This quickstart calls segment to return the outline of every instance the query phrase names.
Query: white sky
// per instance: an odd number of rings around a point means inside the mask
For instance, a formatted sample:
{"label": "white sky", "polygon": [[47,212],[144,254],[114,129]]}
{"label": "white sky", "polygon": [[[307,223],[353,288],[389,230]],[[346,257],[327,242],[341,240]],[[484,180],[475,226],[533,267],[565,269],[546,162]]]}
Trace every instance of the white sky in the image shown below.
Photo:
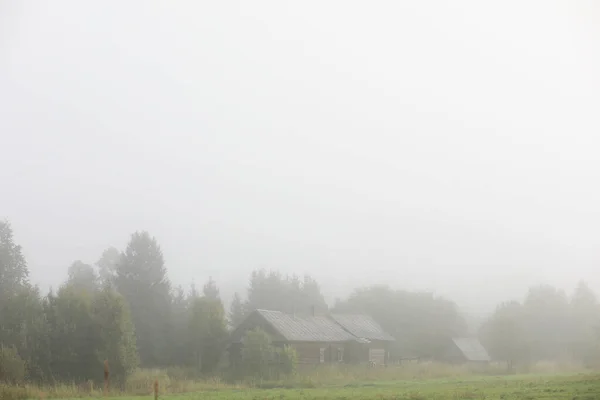
{"label": "white sky", "polygon": [[108,245],[123,248],[133,230],[148,230],[161,242],[173,282],[185,284],[215,276],[226,296],[244,287],[250,270],[260,266],[316,276],[330,299],[357,285],[381,282],[410,289],[430,289],[453,298],[467,309],[479,310],[524,293],[529,284],[550,283],[569,289],[582,277],[600,291],[600,6],[595,1],[252,1],[0,1],[0,216],[10,220],[28,259],[33,282],[55,286],[65,278],[67,266],[75,259],[93,263]]}

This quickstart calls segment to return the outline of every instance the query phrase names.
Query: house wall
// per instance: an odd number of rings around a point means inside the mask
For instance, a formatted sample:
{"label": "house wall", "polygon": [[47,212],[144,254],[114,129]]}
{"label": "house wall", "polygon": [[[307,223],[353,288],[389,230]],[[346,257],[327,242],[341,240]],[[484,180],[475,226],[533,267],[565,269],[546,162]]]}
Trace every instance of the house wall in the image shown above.
{"label": "house wall", "polygon": [[363,344],[356,342],[350,342],[345,345],[345,354],[346,356],[344,361],[350,363],[367,363],[372,361],[379,365],[385,365],[388,363],[389,343],[384,341],[372,341],[371,343]]}
{"label": "house wall", "polygon": [[[345,350],[343,343],[330,343],[308,342],[298,342],[296,343],[289,343],[290,346],[296,350],[299,364],[310,364],[333,363],[339,362],[339,358],[341,357],[343,362]],[[279,343],[282,347],[285,343]]]}
{"label": "house wall", "polygon": [[387,365],[389,356],[390,343],[385,341],[379,341],[375,340],[368,344],[367,345],[367,361],[372,361],[379,365]]}

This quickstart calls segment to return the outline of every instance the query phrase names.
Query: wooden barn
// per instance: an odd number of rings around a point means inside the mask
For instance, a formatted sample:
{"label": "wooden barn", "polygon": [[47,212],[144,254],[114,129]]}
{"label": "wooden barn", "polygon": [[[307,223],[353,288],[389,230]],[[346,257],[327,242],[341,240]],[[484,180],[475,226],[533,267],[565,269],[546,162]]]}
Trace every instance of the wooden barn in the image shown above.
{"label": "wooden barn", "polygon": [[278,346],[288,345],[294,348],[297,354],[299,363],[308,364],[333,363],[365,363],[369,362],[382,365],[386,363],[390,344],[395,339],[388,334],[371,318],[365,315],[345,315],[341,314],[319,315],[293,315],[277,311],[263,310],[255,310],[233,331],[229,348],[230,362],[235,365],[240,358],[244,335],[249,331],[261,327],[271,338],[273,345]]}
{"label": "wooden barn", "polygon": [[486,350],[477,338],[453,338],[450,342],[448,347],[443,356],[443,361],[455,364],[462,364],[466,363],[475,364],[485,364],[490,362],[491,360]]}

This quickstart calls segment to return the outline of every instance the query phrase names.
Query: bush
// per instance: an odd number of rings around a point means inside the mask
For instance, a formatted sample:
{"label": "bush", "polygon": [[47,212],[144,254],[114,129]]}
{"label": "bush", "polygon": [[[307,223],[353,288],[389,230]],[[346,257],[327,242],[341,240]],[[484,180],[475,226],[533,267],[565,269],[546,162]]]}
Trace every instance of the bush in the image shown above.
{"label": "bush", "polygon": [[275,350],[267,333],[260,329],[256,329],[251,331],[247,332],[243,340],[242,359],[243,369],[244,376],[260,379],[266,379],[270,378],[271,372],[271,367],[274,362]]}
{"label": "bush", "polygon": [[21,359],[14,346],[10,347],[0,346],[0,382],[11,384],[19,384],[23,382],[25,378],[25,370],[26,368],[25,361]]}
{"label": "bush", "polygon": [[296,374],[297,364],[297,354],[294,348],[286,345],[281,349],[277,350],[279,361],[279,372],[285,375],[290,376]]}
{"label": "bush", "polygon": [[15,386],[10,386],[0,383],[0,399],[5,400],[25,400],[31,397],[27,389],[23,387]]}
{"label": "bush", "polygon": [[281,348],[274,347],[268,334],[260,329],[258,329],[247,332],[243,340],[242,356],[240,368],[234,371],[234,376],[259,381],[269,380],[273,379],[277,380],[295,375],[297,367],[297,353],[292,347],[288,346]]}

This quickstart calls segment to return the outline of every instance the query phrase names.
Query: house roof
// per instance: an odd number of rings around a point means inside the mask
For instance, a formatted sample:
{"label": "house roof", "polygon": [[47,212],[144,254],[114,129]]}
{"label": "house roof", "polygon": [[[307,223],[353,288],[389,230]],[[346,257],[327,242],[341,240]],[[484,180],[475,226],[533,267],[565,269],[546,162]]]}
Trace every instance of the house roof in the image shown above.
{"label": "house roof", "polygon": [[363,339],[371,340],[392,341],[396,340],[392,336],[385,332],[380,325],[369,316],[365,315],[337,314],[332,314],[331,318],[354,336]]}
{"label": "house roof", "polygon": [[356,340],[357,338],[326,316],[304,316],[292,315],[277,311],[265,310],[260,309],[255,311],[260,315],[284,338],[288,341],[317,342],[340,342]]}
{"label": "house roof", "polygon": [[490,357],[485,349],[478,339],[474,338],[453,338],[452,340],[468,361],[491,361]]}

